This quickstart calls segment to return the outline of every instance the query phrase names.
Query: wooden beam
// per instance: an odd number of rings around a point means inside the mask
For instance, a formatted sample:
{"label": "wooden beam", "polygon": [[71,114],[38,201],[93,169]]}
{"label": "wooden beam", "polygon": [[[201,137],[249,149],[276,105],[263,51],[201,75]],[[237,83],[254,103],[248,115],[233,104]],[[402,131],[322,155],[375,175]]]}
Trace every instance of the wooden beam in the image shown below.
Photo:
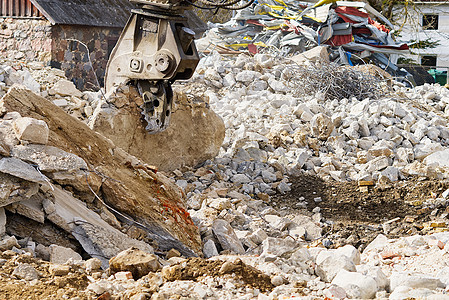
{"label": "wooden beam", "polygon": [[14,0],[13,3],[14,16],[20,16],[20,0]]}
{"label": "wooden beam", "polygon": [[30,0],[27,0],[26,3],[27,4],[26,11],[26,16],[31,17],[32,15],[32,5]]}
{"label": "wooden beam", "polygon": [[24,17],[25,15],[26,17],[26,0],[20,0],[20,16]]}
{"label": "wooden beam", "polygon": [[33,16],[35,17],[39,16],[39,11],[34,5],[33,7]]}
{"label": "wooden beam", "polygon": [[8,3],[8,16],[13,16],[13,0],[9,0]]}

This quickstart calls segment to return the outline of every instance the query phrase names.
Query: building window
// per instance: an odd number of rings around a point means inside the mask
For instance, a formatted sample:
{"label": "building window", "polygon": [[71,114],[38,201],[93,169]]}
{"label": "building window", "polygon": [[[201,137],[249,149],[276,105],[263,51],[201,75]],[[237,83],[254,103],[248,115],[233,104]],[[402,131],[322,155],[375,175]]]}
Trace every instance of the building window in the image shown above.
{"label": "building window", "polygon": [[424,14],[422,18],[422,26],[424,30],[438,30],[439,19],[439,15],[433,14]]}
{"label": "building window", "polygon": [[437,65],[437,56],[422,56],[421,59],[421,65],[424,66],[433,66],[433,67]]}

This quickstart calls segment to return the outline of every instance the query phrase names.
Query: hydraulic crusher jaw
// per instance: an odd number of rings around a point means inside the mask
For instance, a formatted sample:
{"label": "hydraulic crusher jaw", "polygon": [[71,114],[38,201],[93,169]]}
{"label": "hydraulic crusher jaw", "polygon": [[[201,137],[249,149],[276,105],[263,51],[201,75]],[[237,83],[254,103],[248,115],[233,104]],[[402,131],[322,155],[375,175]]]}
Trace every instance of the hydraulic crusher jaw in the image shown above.
{"label": "hydraulic crusher jaw", "polygon": [[147,124],[146,129],[149,133],[155,133],[165,130],[169,124],[171,114],[173,95],[171,84],[178,79],[188,79],[192,76],[199,61],[199,57],[193,40],[195,33],[187,27],[186,18],[180,14],[190,6],[183,1],[171,0],[164,1],[134,0],[129,1],[138,4],[138,8],[132,11],[132,14],[111,54],[107,66],[105,80],[106,93],[122,83],[130,83],[136,86],[143,100],[142,113]]}

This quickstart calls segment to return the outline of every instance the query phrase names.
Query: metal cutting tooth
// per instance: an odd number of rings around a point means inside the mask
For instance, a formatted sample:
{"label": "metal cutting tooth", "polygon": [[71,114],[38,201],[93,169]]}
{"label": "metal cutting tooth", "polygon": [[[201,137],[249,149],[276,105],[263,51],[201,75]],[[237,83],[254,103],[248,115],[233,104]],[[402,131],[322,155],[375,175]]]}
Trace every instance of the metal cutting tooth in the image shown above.
{"label": "metal cutting tooth", "polygon": [[173,94],[170,83],[161,81],[157,82],[140,81],[138,84],[138,90],[142,97],[144,103],[141,107],[142,111],[140,111],[148,125],[144,128],[150,133],[157,133],[166,129],[169,125],[171,115],[171,111]]}

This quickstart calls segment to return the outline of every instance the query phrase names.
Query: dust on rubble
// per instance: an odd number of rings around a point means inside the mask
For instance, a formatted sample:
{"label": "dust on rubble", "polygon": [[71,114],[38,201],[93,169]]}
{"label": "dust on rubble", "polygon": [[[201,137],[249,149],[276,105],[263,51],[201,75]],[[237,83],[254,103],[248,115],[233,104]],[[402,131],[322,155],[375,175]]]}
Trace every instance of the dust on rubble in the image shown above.
{"label": "dust on rubble", "polygon": [[164,276],[168,281],[185,280],[196,280],[203,277],[210,276],[215,277],[227,275],[231,275],[233,279],[243,282],[244,284],[253,288],[257,288],[263,292],[270,292],[274,287],[269,276],[264,274],[255,268],[244,263],[239,259],[237,259],[233,262],[224,262],[220,260],[208,260],[200,258],[190,258],[185,261],[171,267],[171,271],[164,274]]}
{"label": "dust on rubble", "polygon": [[[17,254],[9,250],[1,253],[2,269],[0,276],[0,299],[14,300],[33,299],[46,300],[78,297],[81,299],[89,299],[89,297],[84,291],[88,284],[87,276],[83,273],[79,267],[75,265],[71,266],[70,273],[64,276],[56,276],[51,274],[49,270],[50,263],[34,258],[29,255],[24,255],[14,256]],[[12,274],[14,270],[19,264],[28,264],[37,270],[39,276],[39,280],[29,281],[21,280]]]}
{"label": "dust on rubble", "polygon": [[[331,221],[324,230],[326,236],[333,239],[333,248],[337,248],[345,243],[349,243],[362,249],[380,233],[386,234],[390,238],[396,238],[409,235],[426,233],[423,224],[439,217],[444,217],[448,215],[445,203],[433,203],[437,197],[449,188],[449,181],[430,179],[423,180],[418,177],[407,180],[389,183],[370,187],[368,193],[361,192],[357,182],[347,182],[325,181],[318,177],[309,175],[304,175],[299,177],[291,178],[292,190],[285,195],[277,195],[272,198],[270,204],[278,208],[285,214],[298,213],[309,213],[319,206],[319,211],[324,218]],[[409,220],[404,222],[393,222],[391,230],[385,232],[382,224],[398,217]],[[301,202],[305,203],[301,208],[297,205]]]}

